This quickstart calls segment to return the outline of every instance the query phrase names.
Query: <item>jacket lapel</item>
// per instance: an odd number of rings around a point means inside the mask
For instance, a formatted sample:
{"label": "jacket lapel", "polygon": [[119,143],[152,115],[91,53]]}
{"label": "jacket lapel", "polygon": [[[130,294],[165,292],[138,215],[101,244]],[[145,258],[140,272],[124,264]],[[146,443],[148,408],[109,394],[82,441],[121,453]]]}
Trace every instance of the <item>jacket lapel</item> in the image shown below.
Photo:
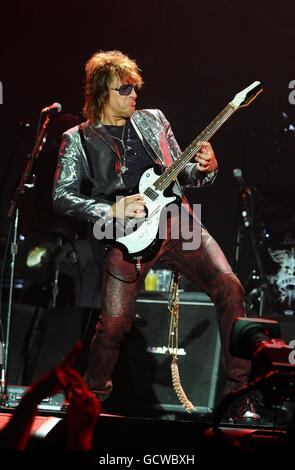
{"label": "jacket lapel", "polygon": [[[142,142],[148,153],[154,162],[160,164],[165,164],[158,140],[159,128],[158,130],[157,125],[154,120],[144,113],[137,111],[132,115],[131,120],[134,128]],[[115,146],[114,142],[111,136],[107,131],[103,125],[98,121],[96,124],[92,123],[89,124],[89,128],[94,135],[102,139],[113,151],[117,155],[117,150]]]}
{"label": "jacket lapel", "polygon": [[95,124],[91,123],[89,127],[93,133],[94,134],[100,138],[113,150],[117,157],[117,150],[115,146],[114,142],[111,136],[100,122],[98,122]]}
{"label": "jacket lapel", "polygon": [[140,111],[136,111],[131,118],[131,121],[134,127],[142,141],[144,146],[148,150],[148,146],[152,147],[153,152],[149,152],[149,154],[153,160],[157,163],[163,164],[164,160],[159,146],[158,139],[159,130],[155,122],[150,118],[146,115]]}

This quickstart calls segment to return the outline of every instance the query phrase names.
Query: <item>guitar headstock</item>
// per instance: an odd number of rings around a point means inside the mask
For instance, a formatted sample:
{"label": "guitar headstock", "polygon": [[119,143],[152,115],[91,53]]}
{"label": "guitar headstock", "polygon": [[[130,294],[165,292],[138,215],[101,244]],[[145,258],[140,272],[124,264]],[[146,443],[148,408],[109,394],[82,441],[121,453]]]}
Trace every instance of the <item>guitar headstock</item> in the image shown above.
{"label": "guitar headstock", "polygon": [[263,90],[263,88],[261,82],[257,81],[255,81],[249,86],[240,92],[236,94],[234,98],[230,103],[235,109],[239,108],[240,107],[245,107],[249,105]]}

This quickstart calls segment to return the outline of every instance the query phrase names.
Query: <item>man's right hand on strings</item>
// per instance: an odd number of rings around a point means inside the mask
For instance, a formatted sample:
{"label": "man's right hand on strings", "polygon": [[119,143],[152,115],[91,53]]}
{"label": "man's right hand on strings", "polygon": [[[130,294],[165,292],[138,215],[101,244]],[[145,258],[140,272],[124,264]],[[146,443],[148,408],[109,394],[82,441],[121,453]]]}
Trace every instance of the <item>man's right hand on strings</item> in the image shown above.
{"label": "man's right hand on strings", "polygon": [[134,218],[142,218],[146,216],[145,207],[144,196],[140,194],[134,194],[136,195],[127,196],[121,199],[113,205],[108,213],[108,217],[119,218],[117,219]]}

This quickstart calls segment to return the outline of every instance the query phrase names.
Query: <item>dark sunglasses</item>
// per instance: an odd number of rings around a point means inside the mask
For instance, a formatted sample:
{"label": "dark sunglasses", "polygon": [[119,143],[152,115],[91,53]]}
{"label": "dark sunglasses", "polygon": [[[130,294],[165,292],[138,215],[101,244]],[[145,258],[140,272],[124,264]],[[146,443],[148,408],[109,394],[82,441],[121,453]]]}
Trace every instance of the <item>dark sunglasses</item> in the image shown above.
{"label": "dark sunglasses", "polygon": [[110,90],[115,90],[119,92],[119,94],[123,96],[127,96],[130,95],[134,88],[135,90],[137,86],[128,84],[126,85],[122,85],[118,88],[114,88]]}

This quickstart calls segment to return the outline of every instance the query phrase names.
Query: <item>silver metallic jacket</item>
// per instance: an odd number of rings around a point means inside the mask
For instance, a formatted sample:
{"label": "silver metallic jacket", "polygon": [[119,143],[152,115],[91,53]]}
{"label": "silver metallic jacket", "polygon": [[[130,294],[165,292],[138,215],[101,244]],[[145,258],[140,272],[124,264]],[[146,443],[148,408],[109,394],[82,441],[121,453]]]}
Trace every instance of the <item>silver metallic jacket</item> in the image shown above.
{"label": "silver metallic jacket", "polygon": [[[125,188],[120,171],[115,170],[118,157],[112,137],[100,122],[94,123],[86,120],[82,125],[92,169],[89,166],[77,126],[65,132],[60,149],[58,165],[56,171],[53,192],[53,199],[55,210],[60,213],[77,218],[93,222],[105,217],[113,203],[110,196],[123,191]],[[131,118],[132,124],[153,162],[161,166],[167,167],[182,153],[176,141],[169,123],[161,110],[136,110]],[[214,181],[217,171],[209,173],[199,172],[196,168],[195,163],[189,163],[178,177],[176,192],[183,197],[181,187],[193,187],[198,188],[210,184]],[[82,179],[90,180],[92,187],[91,195],[82,195],[81,190]]]}

